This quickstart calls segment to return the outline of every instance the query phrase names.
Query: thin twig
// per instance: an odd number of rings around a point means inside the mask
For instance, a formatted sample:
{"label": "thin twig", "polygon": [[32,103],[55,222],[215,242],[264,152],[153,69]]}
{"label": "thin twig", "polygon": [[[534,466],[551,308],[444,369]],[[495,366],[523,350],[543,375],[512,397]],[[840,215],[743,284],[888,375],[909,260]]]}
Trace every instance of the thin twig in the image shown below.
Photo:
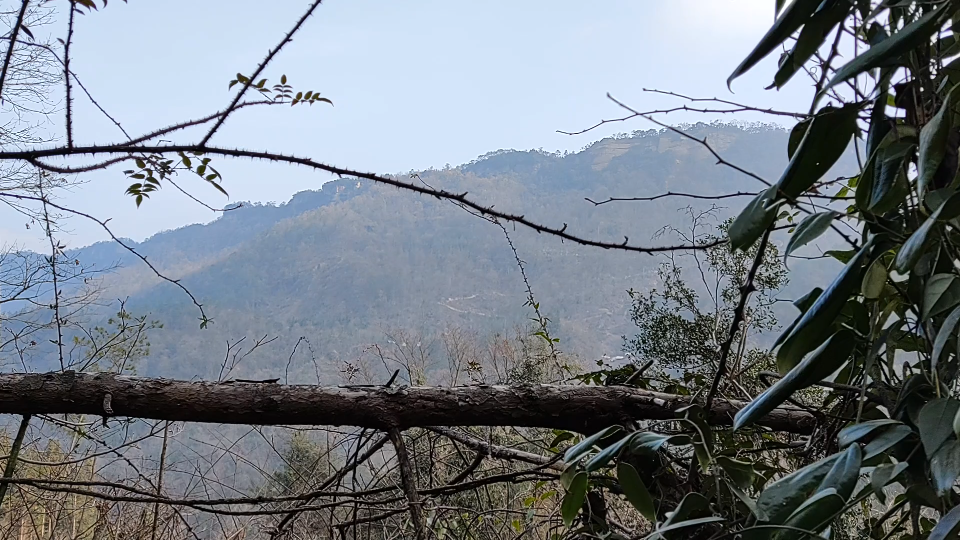
{"label": "thin twig", "polygon": [[558,350],[556,349],[555,342],[549,331],[549,319],[543,316],[540,310],[539,305],[535,297],[525,269],[524,262],[520,257],[517,249],[510,236],[506,227],[498,221],[493,221],[500,227],[513,254],[518,267],[527,292],[527,304],[533,309],[539,330],[543,335],[541,336],[547,343],[550,352],[550,356],[557,368],[564,372],[569,372],[569,366],[564,365],[560,360]]}
{"label": "thin twig", "polygon": [[111,238],[115,242],[141,260],[159,278],[175,285],[187,295],[200,312],[200,319],[203,326],[213,321],[207,317],[202,305],[196,298],[179,280],[170,278],[161,272],[141,254],[134,248],[128,245],[115,235],[108,225],[108,220],[101,220],[87,213],[59,205],[49,201],[44,197],[38,197],[9,193],[0,192],[0,198],[10,198],[18,200],[27,200],[39,202],[55,208],[90,220],[99,225]]}
{"label": "thin twig", "polygon": [[726,372],[728,359],[732,344],[740,330],[740,326],[744,320],[748,301],[750,294],[756,290],[754,282],[757,274],[762,264],[771,231],[768,227],[761,238],[752,265],[740,290],[740,299],[734,313],[727,339],[722,344],[717,369],[705,402],[705,408],[709,410],[716,395],[721,381]]}
{"label": "thin twig", "polygon": [[[163,476],[166,462],[170,421],[165,423],[163,435],[161,452],[159,464],[159,469],[157,474],[156,493],[158,499],[162,497]],[[151,540],[156,540],[157,536],[159,517],[159,501],[154,504],[153,519],[151,531]]]}
{"label": "thin twig", "polygon": [[[839,52],[838,48],[843,34],[844,26],[841,22],[838,27],[830,51],[826,60],[821,65],[821,74],[815,84],[815,96],[819,96],[830,72],[830,68],[833,61],[837,56]],[[809,112],[810,116],[814,114],[817,100],[813,99]],[[853,91],[858,92],[855,86]]]}
{"label": "thin twig", "polygon": [[[551,358],[556,366],[563,371],[569,371],[569,367],[561,364],[554,340],[549,334],[549,319],[543,316],[535,297],[529,280],[526,273],[525,263],[521,258],[517,249],[511,238],[507,229],[500,221],[477,212],[455,201],[450,201],[455,205],[469,214],[494,224],[500,227],[513,254],[527,291],[527,303],[534,311],[536,322],[542,335],[541,337],[547,341]],[[418,173],[411,176],[416,178],[429,188],[434,189]]]}
{"label": "thin twig", "polygon": [[[706,249],[727,243],[726,239],[718,239],[714,242],[707,244],[644,247],[630,244],[626,235],[623,242],[607,242],[579,236],[566,232],[567,226],[553,227],[535,222],[522,215],[511,214],[497,210],[492,206],[483,205],[468,198],[468,192],[455,193],[440,189],[432,189],[386,176],[328,165],[311,159],[276,153],[216,147],[199,147],[195,145],[121,145],[90,146],[69,148],[60,147],[45,149],[0,152],[0,160],[25,160],[45,169],[49,167],[46,163],[39,161],[39,158],[85,155],[153,153],[162,154],[201,151],[207,154],[254,159],[300,165],[341,176],[353,177],[372,181],[444,200],[457,202],[486,216],[520,224],[541,233],[550,235],[582,245],[607,249],[651,254],[672,251]],[[769,185],[765,180],[721,159],[719,163],[730,166]]]}
{"label": "thin twig", "polygon": [[[64,61],[53,48],[45,44],[39,43],[29,43],[25,42],[24,45],[41,49],[46,51],[52,55],[63,67],[66,74],[72,77],[77,84],[85,94],[91,103],[105,116],[130,140],[129,135],[119,122],[103,108],[100,104],[92,95],[75,72],[71,71]],[[9,37],[0,37],[0,40],[9,40]]]}
{"label": "thin twig", "polygon": [[322,0],[315,0],[287,34],[284,37],[278,45],[268,53],[267,57],[259,64],[257,68],[244,84],[224,113],[217,121],[201,141],[199,146],[204,147],[223,124],[228,116],[235,108],[240,101],[247,90],[252,86],[263,71],[281,49],[288,43],[292,41],[292,37],[296,33],[317,7],[321,4]]}
{"label": "thin twig", "polygon": [[45,230],[51,250],[49,262],[51,268],[53,292],[54,296],[52,304],[56,326],[57,334],[57,340],[58,356],[61,372],[65,369],[64,355],[63,328],[60,306],[60,294],[59,279],[57,267],[57,256],[59,251],[59,247],[54,239],[52,223],[48,211],[48,203],[43,189],[44,173],[38,171],[38,188],[42,202],[42,207]]}
{"label": "thin twig", "polygon": [[545,466],[557,471],[562,472],[568,465],[562,461],[562,453],[552,457],[543,456],[508,447],[493,444],[450,428],[442,427],[428,427],[427,429],[458,442],[479,453],[500,459],[520,461],[532,464]]}
{"label": "thin twig", "polygon": [[68,27],[66,39],[64,45],[64,59],[63,63],[64,69],[64,76],[66,96],[65,111],[65,122],[67,142],[67,147],[73,147],[72,105],[72,87],[70,73],[70,48],[74,31],[75,14],[77,10],[75,3],[71,0],[70,5],[70,12],[68,22]]}
{"label": "thin twig", "polygon": [[411,463],[409,454],[399,429],[393,428],[388,431],[391,442],[395,449],[398,461],[402,485],[407,501],[416,540],[426,540],[425,524],[423,519],[421,503],[416,485],[416,477]]}
{"label": "thin twig", "polygon": [[776,116],[784,116],[799,119],[808,118],[807,114],[769,109],[765,109],[717,98],[697,98],[662,90],[643,88],[644,92],[660,94],[681,98],[693,102],[706,102],[722,104],[731,107],[726,109],[710,108],[699,108],[683,105],[665,109],[658,109],[640,112],[631,110],[629,115],[618,118],[602,120],[586,128],[576,131],[558,131],[559,133],[569,135],[579,135],[587,133],[607,124],[624,122],[639,117],[644,117],[661,114],[663,115],[675,112],[690,112],[702,114],[734,114],[748,112],[756,112]]}
{"label": "thin twig", "polygon": [[341,481],[344,477],[369,459],[381,449],[390,438],[385,435],[376,441],[360,456],[356,456],[349,465],[344,466],[333,475],[321,482],[317,490],[310,496],[304,497],[301,499],[303,503],[300,507],[289,510],[285,516],[281,519],[276,528],[271,534],[273,538],[282,533],[292,520],[307,509],[306,506],[310,501],[318,496],[317,493],[325,489],[329,486]]}
{"label": "thin twig", "polygon": [[[768,187],[772,185],[770,182],[755,174],[737,165],[726,160],[707,142],[706,137],[699,139],[674,126],[666,124],[646,114],[639,112],[622,102],[616,99],[608,93],[607,97],[621,107],[661,127],[699,144],[705,148],[717,160],[716,164],[726,166],[740,173],[755,179]],[[849,244],[855,248],[859,245],[840,230],[835,224],[831,224],[831,228]],[[802,206],[799,202],[794,199],[788,199],[788,202],[798,209],[808,214],[812,212]]]}
{"label": "thin twig", "polygon": [[[3,474],[3,478],[8,480],[13,478],[20,450],[31,418],[30,413],[22,416],[21,422],[11,448],[10,454],[7,459]],[[2,506],[9,483],[4,483],[0,485],[0,509]]]}
{"label": "thin twig", "polygon": [[768,109],[759,108],[715,97],[711,98],[697,98],[674,92],[655,89],[642,88],[642,91],[647,93],[660,94],[683,99],[693,102],[707,102],[718,103],[730,106],[777,116],[786,116],[801,119],[808,117],[808,114],[786,111],[781,111],[768,108]]}
{"label": "thin twig", "polygon": [[[153,131],[135,138],[130,139],[126,144],[137,144],[177,131],[204,124],[225,116],[231,109],[225,109],[197,119],[181,122],[162,128]],[[284,104],[280,101],[266,100],[258,100],[241,103],[233,107],[232,112],[250,106],[263,105],[279,105]]]}
{"label": "thin twig", "polygon": [[740,192],[717,195],[704,195],[687,193],[671,192],[666,192],[654,196],[640,197],[610,197],[601,201],[596,201],[590,198],[585,198],[585,200],[597,206],[603,205],[613,202],[630,202],[655,201],[663,198],[676,197],[689,198],[707,200],[716,200],[747,196],[756,196],[757,192]]}
{"label": "thin twig", "polygon": [[185,196],[186,196],[198,204],[211,211],[217,213],[224,213],[244,207],[242,202],[235,205],[222,208],[216,208],[204,202],[183,188],[171,179],[167,178],[166,180]]}
{"label": "thin twig", "polygon": [[706,138],[699,139],[674,126],[664,123],[647,114],[638,111],[618,100],[608,93],[606,97],[622,108],[659,126],[697,143],[704,147],[717,161],[716,163],[730,168],[754,179],[769,187],[771,183],[758,175],[749,171],[726,160],[706,141]]}
{"label": "thin twig", "polygon": [[2,92],[11,61],[18,36],[24,20],[29,2],[29,0],[23,0],[18,17],[13,27],[8,48],[2,68],[0,71],[0,103],[2,103]]}
{"label": "thin twig", "polygon": [[26,161],[38,168],[50,172],[58,174],[75,174],[94,171],[98,170],[102,170],[113,165],[128,161],[133,161],[137,157],[128,155],[82,166],[68,167],[70,166],[58,166],[44,163],[34,159],[27,159]]}

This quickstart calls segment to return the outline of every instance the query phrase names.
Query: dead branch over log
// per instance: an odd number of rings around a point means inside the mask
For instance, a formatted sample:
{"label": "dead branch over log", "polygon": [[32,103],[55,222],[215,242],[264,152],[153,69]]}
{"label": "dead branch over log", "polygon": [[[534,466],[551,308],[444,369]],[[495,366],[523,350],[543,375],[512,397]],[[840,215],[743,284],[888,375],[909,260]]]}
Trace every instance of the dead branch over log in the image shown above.
{"label": "dead branch over log", "polygon": [[563,472],[567,465],[559,457],[553,458],[503,446],[495,445],[452,429],[434,426],[427,429],[461,443],[475,451],[482,456],[489,455],[496,458],[514,461],[520,461]]}
{"label": "dead branch over log", "polygon": [[[688,397],[623,387],[552,385],[431,387],[329,386],[284,385],[272,383],[200,382],[67,372],[60,373],[0,375],[0,414],[76,414],[131,417],[160,420],[230,424],[354,426],[384,430],[437,426],[509,426],[563,429],[583,432],[633,420],[667,420],[675,418],[677,410],[691,403]],[[774,431],[811,434],[817,419],[805,410],[781,408],[772,412],[758,424]],[[713,425],[730,425],[734,415],[746,403],[717,399],[708,414]]]}

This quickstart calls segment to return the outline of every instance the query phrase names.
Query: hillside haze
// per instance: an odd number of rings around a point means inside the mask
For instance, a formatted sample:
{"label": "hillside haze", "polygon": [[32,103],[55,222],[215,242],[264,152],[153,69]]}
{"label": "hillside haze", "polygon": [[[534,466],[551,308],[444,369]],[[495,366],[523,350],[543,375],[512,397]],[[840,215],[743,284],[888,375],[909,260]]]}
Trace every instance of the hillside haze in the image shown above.
{"label": "hillside haze", "polygon": [[[143,374],[185,378],[217,376],[229,340],[277,337],[238,368],[236,376],[287,378],[293,382],[337,382],[339,366],[368,346],[400,331],[430,341],[444,329],[462,328],[482,335],[509,331],[533,316],[516,259],[500,227],[449,203],[352,178],[325,183],[320,190],[301,192],[282,205],[247,204],[210,223],[164,232],[133,246],[167,276],[179,279],[198,298],[215,324],[199,330],[198,311],[180,289],[157,278],[140,262],[116,243],[99,243],[71,253],[84,263],[103,268],[119,262],[122,267],[102,281],[109,298],[128,298],[127,309],[163,322],[164,328],[151,333],[151,354],[138,371]],[[759,190],[759,182],[720,165],[700,144],[667,131],[647,131],[597,142],[576,153],[560,155],[534,151],[497,151],[460,167],[420,172],[405,179],[456,192],[467,191],[472,199],[556,228],[566,224],[573,234],[610,241],[657,245],[678,243],[676,235],[657,235],[666,226],[689,227],[684,205],[703,209],[718,204],[717,220],[731,215],[750,199],[745,197],[711,201],[669,197],[647,202],[614,202],[597,206],[584,198],[639,197],[675,192],[707,195]],[[561,349],[587,360],[620,353],[621,336],[631,334],[626,290],[654,287],[661,257],[588,248],[506,224],[544,315],[548,317]],[[787,132],[776,126],[705,125],[687,126],[693,136],[706,139],[725,159],[773,181],[786,163]],[[830,263],[800,263],[814,269],[790,289],[805,290],[838,269]],[[310,343],[290,356],[301,336]]]}

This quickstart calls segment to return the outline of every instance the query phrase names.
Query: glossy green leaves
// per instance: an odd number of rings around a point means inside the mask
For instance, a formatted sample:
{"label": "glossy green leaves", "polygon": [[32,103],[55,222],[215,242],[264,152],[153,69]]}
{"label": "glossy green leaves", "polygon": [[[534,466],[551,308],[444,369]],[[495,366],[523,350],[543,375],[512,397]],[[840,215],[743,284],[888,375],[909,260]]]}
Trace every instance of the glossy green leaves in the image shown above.
{"label": "glossy green leaves", "polygon": [[843,508],[845,500],[833,487],[818,492],[808,499],[790,515],[783,525],[789,527],[778,532],[772,537],[776,540],[796,540],[808,538],[809,535],[795,529],[818,533],[825,529],[836,514]]}
{"label": "glossy green leaves", "polygon": [[942,201],[923,223],[914,231],[901,247],[894,261],[894,269],[901,274],[905,274],[911,271],[923,255],[925,248],[937,232],[936,226],[939,221],[948,221],[960,217],[960,192],[954,193],[945,198],[940,195],[941,192],[929,192],[927,199]]}
{"label": "glossy green leaves", "polygon": [[668,531],[716,522],[723,521],[723,518],[710,515],[710,501],[701,494],[696,492],[691,492],[686,494],[673,512],[647,539],[652,540],[662,538],[662,534]]}
{"label": "glossy green leaves", "polygon": [[600,440],[605,438],[622,430],[619,426],[611,426],[584,439],[580,442],[567,450],[564,455],[564,460],[570,467],[587,455]]}
{"label": "glossy green leaves", "polygon": [[917,187],[921,198],[925,195],[932,182],[934,176],[946,153],[947,140],[951,129],[955,124],[956,109],[958,94],[955,87],[947,96],[937,113],[924,125],[920,132]]}
{"label": "glossy green leaves", "polygon": [[931,217],[924,222],[921,226],[916,229],[900,248],[894,261],[894,269],[901,274],[905,274],[912,270],[923,254],[925,245],[926,245],[936,222],[935,218]]}
{"label": "glossy green leaves", "polygon": [[[738,216],[729,229],[730,247],[734,250],[747,250],[775,221],[780,199],[792,201],[810,188],[827,173],[845,151],[857,129],[856,122],[860,104],[852,104],[839,108],[825,107],[818,112],[806,128],[788,164],[777,183],[755,197]],[[817,221],[818,227],[823,222]]]}
{"label": "glossy green leaves", "polygon": [[613,459],[618,456],[625,446],[630,443],[631,439],[638,434],[631,434],[611,444],[596,454],[584,464],[584,471],[591,473],[607,465]]}
{"label": "glossy green leaves", "polygon": [[835,86],[872,69],[880,67],[891,67],[897,65],[903,55],[927,41],[938,30],[944,9],[950,3],[943,3],[939,7],[907,25],[891,36],[870,47],[867,51],[857,56],[839,69],[821,91],[821,96]]}
{"label": "glossy green leaves", "polygon": [[752,463],[747,462],[731,458],[727,456],[717,456],[715,459],[716,464],[722,469],[733,483],[739,488],[743,490],[749,489],[756,477],[756,472]]}
{"label": "glossy green leaves", "polygon": [[866,437],[875,431],[881,428],[893,425],[902,425],[901,421],[890,419],[877,419],[863,422],[846,427],[838,434],[838,444],[842,449]]}
{"label": "glossy green leaves", "polygon": [[871,486],[877,494],[882,494],[882,489],[898,478],[908,467],[908,463],[904,462],[894,464],[884,464],[875,468],[871,475]]}
{"label": "glossy green leaves", "polygon": [[784,339],[777,353],[777,365],[781,373],[785,373],[794,366],[796,366],[805,355],[819,346],[831,333],[831,329],[847,301],[861,285],[863,272],[863,263],[867,258],[872,245],[868,242],[847,264],[834,281],[817,299],[815,303],[802,314],[790,331],[789,336]]}
{"label": "glossy green leaves", "polygon": [[956,538],[956,532],[960,526],[960,506],[956,506],[948,512],[944,514],[930,533],[927,540],[946,540]]}
{"label": "glossy green leaves", "polygon": [[960,280],[953,274],[942,273],[931,276],[928,280],[924,291],[923,300],[922,319],[926,320],[943,312],[951,309],[960,304]]}
{"label": "glossy green leaves", "polygon": [[865,299],[876,299],[880,297],[886,285],[888,273],[882,259],[878,258],[869,265],[862,280],[861,293]]}
{"label": "glossy green leaves", "polygon": [[810,59],[817,50],[823,45],[826,38],[837,24],[847,17],[853,7],[852,3],[848,0],[830,0],[821,4],[819,8],[804,25],[793,48],[786,56],[781,59],[780,66],[770,87],[782,88]]}
{"label": "glossy green leaves", "polygon": [[588,478],[586,472],[579,472],[573,478],[561,504],[561,516],[566,527],[570,527],[583,505],[586,495],[588,483]]}
{"label": "glossy green leaves", "polygon": [[861,106],[857,103],[837,108],[828,106],[817,112],[799,145],[777,183],[779,194],[788,199],[795,199],[820,180],[837,161],[846,149],[857,130],[856,120]]}
{"label": "glossy green leaves", "polygon": [[889,451],[903,441],[912,436],[914,432],[905,424],[891,426],[883,430],[870,441],[864,448],[864,459],[868,460]]}
{"label": "glossy green leaves", "polygon": [[789,371],[786,375],[736,414],[734,418],[734,429],[739,429],[755,422],[781,404],[796,391],[815,384],[841,368],[849,357],[856,343],[853,333],[848,330],[842,330],[829,338],[823,346]]}
{"label": "glossy green leaves", "polygon": [[746,250],[756,242],[760,237],[776,220],[778,205],[776,201],[776,185],[758,194],[741,212],[734,220],[728,230],[731,250]]}
{"label": "glossy green leaves", "polygon": [[652,498],[642,480],[634,467],[628,463],[620,462],[617,467],[617,477],[620,485],[626,498],[642,515],[652,523],[656,523],[656,509]]}
{"label": "glossy green leaves", "polygon": [[783,524],[789,521],[809,523],[810,516],[802,518],[810,504],[809,500],[815,501],[824,496],[817,494],[823,492],[839,496],[843,500],[848,499],[859,477],[862,460],[862,454],[859,446],[853,445],[843,452],[830,456],[796,471],[768,485],[761,493],[757,501],[757,509],[768,523]]}
{"label": "glossy green leaves", "polygon": [[[890,128],[894,121],[883,114],[874,114],[871,119],[872,123],[868,137],[868,153],[867,162],[858,180],[855,199],[860,211],[872,213],[881,213],[889,211],[900,202],[909,190],[906,172],[907,159],[918,143],[916,127],[900,124]],[[885,104],[874,109],[882,111]]]}
{"label": "glossy green leaves", "polygon": [[944,398],[929,401],[920,411],[917,423],[924,449],[928,458],[932,457],[954,433],[952,427],[954,419],[960,409],[960,401]]}
{"label": "glossy green leaves", "polygon": [[917,423],[924,451],[929,461],[930,476],[939,494],[943,494],[950,490],[960,474],[960,445],[954,432],[954,422],[960,410],[960,401],[944,398],[929,401],[919,412]]}
{"label": "glossy green leaves", "polygon": [[768,32],[763,37],[755,48],[742,62],[727,79],[728,88],[733,80],[745,73],[765,57],[775,50],[805,23],[817,8],[822,0],[793,0],[789,6],[782,12]]}
{"label": "glossy green leaves", "polygon": [[813,241],[829,229],[833,221],[839,214],[834,211],[828,211],[809,215],[802,220],[790,238],[785,249],[784,256],[786,258],[797,249]]}
{"label": "glossy green leaves", "polygon": [[943,496],[951,491],[960,473],[960,443],[957,439],[953,438],[944,443],[929,459],[930,476],[939,495]]}

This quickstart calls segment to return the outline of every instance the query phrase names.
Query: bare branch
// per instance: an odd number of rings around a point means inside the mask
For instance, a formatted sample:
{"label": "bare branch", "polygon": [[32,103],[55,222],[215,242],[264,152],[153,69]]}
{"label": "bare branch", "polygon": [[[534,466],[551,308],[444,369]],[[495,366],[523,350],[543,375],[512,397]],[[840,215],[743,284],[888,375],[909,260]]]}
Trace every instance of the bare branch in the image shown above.
{"label": "bare branch", "polygon": [[668,192],[657,195],[645,197],[613,197],[600,201],[596,201],[590,198],[585,198],[585,200],[597,206],[613,202],[630,202],[653,201],[665,198],[674,197],[678,197],[708,200],[718,200],[746,196],[757,196],[756,192],[740,192],[716,195],[706,195],[672,192]]}
{"label": "bare branch", "polygon": [[[164,154],[179,152],[202,152],[207,154],[246,158],[300,165],[341,176],[354,177],[372,181],[444,200],[450,200],[472,209],[483,215],[522,225],[541,233],[550,235],[585,246],[650,254],[683,250],[704,249],[717,245],[725,244],[726,240],[720,239],[711,244],[661,246],[647,247],[630,244],[626,236],[623,242],[607,242],[579,236],[566,232],[567,226],[554,227],[535,222],[522,215],[515,215],[497,210],[492,206],[487,206],[468,198],[468,192],[458,193],[422,186],[386,176],[338,167],[318,162],[312,159],[268,152],[215,147],[200,147],[196,145],[121,145],[91,146],[68,148],[62,147],[21,151],[0,152],[0,160],[24,160],[32,162],[41,167],[46,167],[45,163],[36,161],[40,158],[85,155],[150,153]],[[737,167],[733,167],[747,174],[758,177]]]}
{"label": "bare branch", "polygon": [[319,495],[319,492],[334,484],[339,482],[348,474],[355,470],[379,451],[386,443],[390,438],[386,436],[382,436],[376,441],[361,455],[359,451],[362,441],[358,440],[357,453],[348,465],[342,467],[335,473],[328,478],[321,482],[312,495],[301,500],[302,504],[290,511],[281,519],[272,535],[276,536],[283,532],[297,516],[307,509],[310,502]]}
{"label": "bare branch", "polygon": [[704,147],[717,160],[717,164],[726,166],[756,180],[769,187],[771,183],[765,179],[726,160],[704,139],[699,139],[674,126],[666,124],[658,120],[647,114],[637,111],[624,103],[618,100],[608,93],[606,97],[622,108],[659,126],[697,143]]}
{"label": "bare branch", "polygon": [[2,92],[13,55],[13,53],[20,30],[23,24],[29,2],[29,0],[23,0],[19,14],[11,33],[10,41],[0,75],[0,98],[2,98]]}
{"label": "bare branch", "polygon": [[63,326],[63,319],[61,315],[60,304],[60,291],[57,266],[57,257],[61,250],[54,238],[52,221],[48,211],[48,206],[46,197],[44,193],[43,185],[45,172],[38,171],[38,188],[42,201],[43,223],[50,247],[50,257],[49,262],[51,269],[51,278],[53,289],[54,298],[52,303],[57,334],[57,345],[58,357],[61,370],[65,369],[64,357]]}
{"label": "bare branch", "polygon": [[407,500],[416,540],[426,540],[421,504],[416,484],[416,476],[412,466],[407,448],[399,429],[394,428],[388,431],[391,442],[395,449],[399,465],[402,486]]}
{"label": "bare branch", "polygon": [[70,12],[68,20],[68,26],[66,39],[64,43],[64,58],[63,62],[64,70],[64,79],[66,96],[65,111],[65,123],[67,143],[68,148],[73,146],[72,95],[72,87],[70,73],[70,51],[74,30],[75,15],[78,9],[75,4],[72,0],[70,3]]}
{"label": "bare branch", "polygon": [[231,111],[235,111],[246,107],[258,105],[280,105],[284,103],[271,100],[257,100],[237,104],[231,109],[225,109],[201,118],[178,123],[159,129],[136,138],[131,139],[125,144],[137,144],[177,131],[204,124],[227,115]]}
{"label": "bare branch", "polygon": [[266,67],[280,50],[288,43],[292,41],[293,36],[321,3],[323,0],[315,0],[287,34],[284,37],[278,45],[268,53],[267,57],[262,61],[254,72],[244,84],[224,113],[220,116],[215,124],[201,141],[200,146],[205,146],[223,124],[228,116],[236,107],[245,93],[261,74]]}
{"label": "bare branch", "polygon": [[[18,431],[13,441],[10,454],[7,458],[3,474],[3,479],[9,479],[13,478],[22,444],[32,415],[27,414],[22,416]],[[7,490],[9,484],[4,483],[0,485],[0,508],[2,508],[2,504],[4,500]]]}
{"label": "bare branch", "polygon": [[426,428],[458,442],[483,455],[487,455],[500,459],[519,461],[542,466],[561,472],[566,468],[566,464],[557,456],[552,458],[508,447],[492,444],[464,433],[448,428],[435,426]]}
{"label": "bare branch", "polygon": [[721,345],[718,366],[705,401],[707,410],[711,408],[719,387],[720,382],[726,373],[728,359],[733,342],[740,331],[740,327],[744,320],[747,304],[749,297],[756,289],[754,282],[763,260],[771,231],[769,227],[762,235],[757,251],[744,283],[740,286],[740,297],[733,316],[727,338]]}
{"label": "bare branch", "polygon": [[62,211],[88,219],[96,223],[109,234],[112,240],[138,258],[159,278],[176,286],[182,290],[191,300],[200,312],[200,319],[202,325],[211,321],[206,315],[202,305],[190,291],[178,280],[170,278],[162,273],[140,253],[117,237],[108,225],[106,220],[101,220],[87,213],[59,205],[48,200],[44,197],[36,197],[11,193],[6,193],[0,192],[0,199],[6,198],[20,200],[29,200],[39,202]]}
{"label": "bare branch", "polygon": [[734,107],[748,111],[758,112],[775,116],[785,116],[800,119],[808,118],[809,114],[794,112],[777,110],[770,108],[761,108],[727,100],[714,97],[712,98],[697,98],[674,92],[655,89],[642,88],[644,92],[659,94],[680,98],[692,102],[717,103]]}

